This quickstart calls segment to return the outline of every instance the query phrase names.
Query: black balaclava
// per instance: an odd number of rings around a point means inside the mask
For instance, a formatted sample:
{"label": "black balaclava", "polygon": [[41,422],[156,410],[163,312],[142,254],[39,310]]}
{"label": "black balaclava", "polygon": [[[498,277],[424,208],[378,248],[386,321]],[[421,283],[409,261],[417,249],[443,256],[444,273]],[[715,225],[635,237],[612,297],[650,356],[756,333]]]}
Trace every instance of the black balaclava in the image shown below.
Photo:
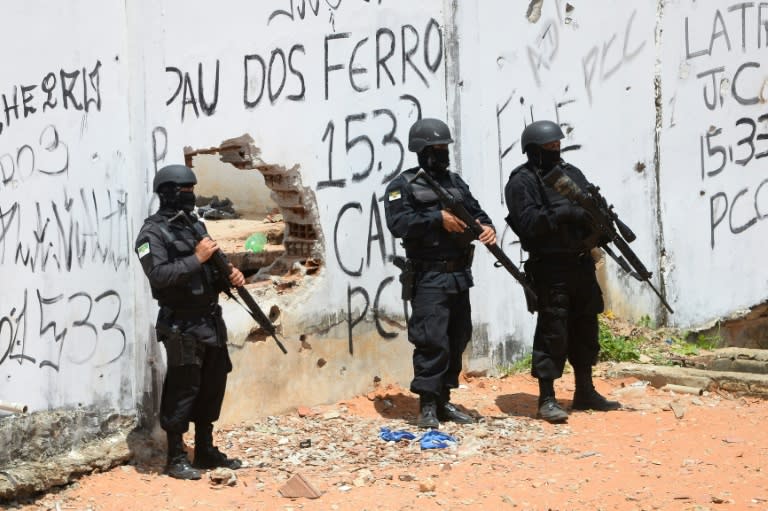
{"label": "black balaclava", "polygon": [[541,169],[545,173],[546,173],[553,169],[561,160],[561,154],[560,150],[553,151],[544,149],[540,146],[536,145],[529,145],[527,149],[528,160],[533,164]]}
{"label": "black balaclava", "polygon": [[169,183],[161,186],[158,191],[158,195],[160,199],[161,208],[166,209],[171,209],[175,211],[182,210],[188,213],[194,212],[196,197],[194,192],[184,191],[180,191],[181,185]]}
{"label": "black balaclava", "polygon": [[450,158],[448,149],[438,149],[433,146],[427,146],[417,154],[418,160],[420,167],[430,172],[443,172],[447,170],[450,164]]}

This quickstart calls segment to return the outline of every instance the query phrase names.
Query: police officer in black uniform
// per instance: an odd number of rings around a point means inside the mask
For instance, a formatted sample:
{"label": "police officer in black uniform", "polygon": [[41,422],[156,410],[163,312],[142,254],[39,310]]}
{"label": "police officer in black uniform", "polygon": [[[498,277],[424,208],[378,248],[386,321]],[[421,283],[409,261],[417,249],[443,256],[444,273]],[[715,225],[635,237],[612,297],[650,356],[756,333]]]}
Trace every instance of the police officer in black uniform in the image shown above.
{"label": "police officer in black uniform", "polygon": [[519,237],[523,248],[530,254],[525,266],[526,272],[532,279],[538,298],[538,318],[533,342],[532,374],[539,382],[539,416],[549,422],[565,422],[569,416],[555,398],[554,380],[561,377],[566,359],[573,366],[576,386],[572,405],[573,409],[606,411],[618,409],[621,404],[606,399],[595,390],[592,379],[592,366],[596,363],[599,352],[597,316],[604,308],[601,290],[596,279],[591,247],[584,243],[591,233],[590,216],[583,208],[574,204],[543,182],[542,177],[557,166],[580,187],[585,188],[589,183],[579,169],[561,160],[560,141],[564,136],[559,126],[552,121],[537,121],[527,126],[522,134],[521,145],[529,160],[512,171],[505,189],[505,196],[509,214],[506,220]]}
{"label": "police officer in black uniform", "polygon": [[[198,242],[190,226],[178,219],[177,214],[190,215],[195,207],[194,185],[198,182],[191,169],[183,165],[170,165],[158,170],[152,186],[160,199],[160,207],[157,213],[147,218],[137,237],[135,249],[160,308],[156,324],[157,339],[165,345],[168,366],[161,397],[160,424],[167,434],[168,446],[167,474],[177,479],[201,479],[200,469],[219,467],[238,469],[241,465],[239,460],[229,458],[215,447],[212,440],[213,423],[218,419],[225,392],[227,375],[232,368],[226,344],[227,334],[218,302],[219,293],[231,286],[243,285],[245,281],[241,272],[233,266],[229,275],[220,275],[208,261],[219,248],[209,236]],[[195,448],[193,465],[189,463],[182,437],[189,427],[190,420],[195,423]],[[205,225],[195,219],[194,227],[199,235],[207,235]]]}
{"label": "police officer in black uniform", "polygon": [[[420,396],[420,410],[417,425],[424,428],[437,428],[440,420],[471,424],[475,419],[450,403],[450,390],[458,387],[458,379],[462,366],[462,355],[470,339],[472,330],[469,289],[473,284],[471,269],[474,237],[461,220],[443,208],[433,190],[419,180],[411,181],[420,168],[416,167],[403,172],[388,185],[384,199],[387,224],[392,235],[401,239],[407,256],[407,271],[414,275],[411,302],[412,312],[408,326],[409,341],[414,345],[413,360],[414,376],[409,389]],[[409,133],[409,150],[417,153],[419,165],[455,197],[460,198],[467,210],[484,228],[480,242],[495,244],[495,230],[490,219],[472,195],[466,183],[456,174],[448,170],[449,164],[448,144],[453,142],[448,126],[438,119],[421,119],[412,126]]]}

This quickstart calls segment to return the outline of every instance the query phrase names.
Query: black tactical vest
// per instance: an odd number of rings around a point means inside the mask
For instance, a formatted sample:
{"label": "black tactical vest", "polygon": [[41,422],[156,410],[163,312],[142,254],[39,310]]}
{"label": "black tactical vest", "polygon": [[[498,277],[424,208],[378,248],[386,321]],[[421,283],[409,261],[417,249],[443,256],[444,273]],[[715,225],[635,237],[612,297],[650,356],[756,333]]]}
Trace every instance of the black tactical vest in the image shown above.
{"label": "black tactical vest", "polygon": [[[214,307],[218,303],[219,287],[216,283],[220,281],[219,272],[209,264],[202,264],[202,271],[193,273],[185,283],[179,285],[162,288],[151,287],[152,295],[160,305],[176,309],[197,310],[206,310]],[[193,232],[186,225],[169,223],[167,217],[160,214],[155,214],[147,218],[142,230],[159,234],[164,241],[168,254],[168,262],[193,255],[197,241]],[[200,235],[208,234],[203,225],[199,221],[194,225]]]}
{"label": "black tactical vest", "polygon": [[[409,257],[429,259],[452,259],[465,256],[471,243],[475,238],[472,232],[467,230],[463,233],[450,233],[441,228],[418,239],[404,239],[403,243]],[[421,211],[439,211],[444,209],[436,193],[425,183],[419,180],[415,181],[410,181],[418,171],[418,167],[403,172],[402,176],[408,181],[414,208]],[[444,188],[460,203],[464,200],[463,193],[456,183],[452,172],[447,171],[442,175],[433,176],[439,183]]]}

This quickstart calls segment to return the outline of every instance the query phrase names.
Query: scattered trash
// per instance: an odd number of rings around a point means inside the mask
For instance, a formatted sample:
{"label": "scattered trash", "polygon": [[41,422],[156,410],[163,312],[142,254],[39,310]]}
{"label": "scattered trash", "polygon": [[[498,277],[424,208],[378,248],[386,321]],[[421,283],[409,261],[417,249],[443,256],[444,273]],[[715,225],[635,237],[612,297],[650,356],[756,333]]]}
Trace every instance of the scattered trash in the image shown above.
{"label": "scattered trash", "polygon": [[307,448],[311,447],[312,443],[311,444],[311,439],[307,439],[300,442],[299,445],[300,448]]}
{"label": "scattered trash", "polygon": [[220,201],[217,195],[210,197],[211,198],[200,196],[196,199],[196,204],[198,207],[198,215],[203,218],[208,220],[231,219],[239,218],[240,216],[235,210],[231,201],[228,197]]}
{"label": "scattered trash", "polygon": [[264,247],[267,243],[267,238],[265,234],[261,233],[254,233],[247,238],[245,244],[245,250],[254,253],[259,253],[263,251]]}
{"label": "scattered trash", "polygon": [[386,427],[380,427],[380,438],[386,441],[394,441],[396,442],[404,439],[407,440],[413,440],[417,437],[414,434],[405,430],[393,431]]}
{"label": "scattered trash", "polygon": [[9,402],[0,400],[0,410],[18,414],[25,414],[28,410],[28,406],[25,404],[13,402]]}
{"label": "scattered trash", "polygon": [[449,447],[451,444],[455,444],[457,441],[454,437],[433,429],[427,432],[419,439],[420,441],[421,449],[432,449]]}

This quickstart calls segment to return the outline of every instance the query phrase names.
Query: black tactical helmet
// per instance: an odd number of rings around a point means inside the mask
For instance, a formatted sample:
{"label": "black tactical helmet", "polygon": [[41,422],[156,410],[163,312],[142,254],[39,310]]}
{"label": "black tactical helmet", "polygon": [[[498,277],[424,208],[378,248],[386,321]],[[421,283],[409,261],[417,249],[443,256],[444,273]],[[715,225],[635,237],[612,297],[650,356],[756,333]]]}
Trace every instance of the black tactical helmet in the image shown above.
{"label": "black tactical helmet", "polygon": [[166,183],[173,183],[179,185],[193,185],[197,183],[196,176],[190,168],[184,165],[174,164],[161,168],[155,175],[153,183],[153,191],[158,192],[160,187]]}
{"label": "black tactical helmet", "polygon": [[408,149],[413,152],[419,153],[426,147],[441,144],[448,144],[453,142],[448,126],[441,120],[430,118],[424,118],[414,123],[410,129],[409,134]]}
{"label": "black tactical helmet", "polygon": [[542,145],[551,142],[563,139],[564,135],[559,126],[554,122],[546,120],[533,122],[524,129],[521,138],[521,144],[522,152],[525,153],[529,144]]}

